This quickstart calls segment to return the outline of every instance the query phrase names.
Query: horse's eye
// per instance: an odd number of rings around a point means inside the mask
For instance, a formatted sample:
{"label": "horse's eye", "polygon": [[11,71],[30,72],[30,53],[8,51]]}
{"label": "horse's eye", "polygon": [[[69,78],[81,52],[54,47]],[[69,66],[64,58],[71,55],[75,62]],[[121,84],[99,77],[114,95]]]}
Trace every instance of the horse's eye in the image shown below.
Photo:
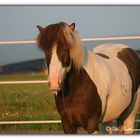
{"label": "horse's eye", "polygon": [[62,51],[66,52],[70,51],[66,48],[63,48]]}
{"label": "horse's eye", "polygon": [[52,53],[48,51],[47,50],[45,54],[46,60],[46,62],[49,69],[50,60],[51,62],[51,57]]}
{"label": "horse's eye", "polygon": [[68,49],[63,49],[64,53],[65,51],[65,56],[63,57],[62,62],[63,67],[65,67],[69,66],[70,62],[70,57]]}
{"label": "horse's eye", "polygon": [[58,57],[61,62],[63,67],[65,67],[69,66],[70,62],[69,50],[67,49],[63,49],[65,48],[61,49],[63,48],[57,50]]}

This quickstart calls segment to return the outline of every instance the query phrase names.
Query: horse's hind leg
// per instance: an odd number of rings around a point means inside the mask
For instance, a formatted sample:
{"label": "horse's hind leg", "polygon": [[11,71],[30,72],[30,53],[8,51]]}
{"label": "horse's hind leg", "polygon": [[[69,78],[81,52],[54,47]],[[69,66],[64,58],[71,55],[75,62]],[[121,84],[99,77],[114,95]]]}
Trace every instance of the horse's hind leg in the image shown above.
{"label": "horse's hind leg", "polygon": [[140,100],[140,86],[134,98],[137,98],[133,100],[135,100],[135,102],[134,107],[132,111],[129,116],[125,119],[123,123],[124,127],[124,133],[126,134],[130,134],[134,133],[134,130],[135,118],[139,108]]}
{"label": "horse's hind leg", "polygon": [[140,102],[140,86],[136,94],[135,95],[134,99],[133,100],[132,106],[130,114],[126,117],[124,118],[126,119],[120,118],[118,121],[119,126],[118,124],[119,127],[117,128],[119,129],[118,134],[121,134],[119,132],[126,134],[130,134],[134,133],[134,129],[135,119],[139,106]]}

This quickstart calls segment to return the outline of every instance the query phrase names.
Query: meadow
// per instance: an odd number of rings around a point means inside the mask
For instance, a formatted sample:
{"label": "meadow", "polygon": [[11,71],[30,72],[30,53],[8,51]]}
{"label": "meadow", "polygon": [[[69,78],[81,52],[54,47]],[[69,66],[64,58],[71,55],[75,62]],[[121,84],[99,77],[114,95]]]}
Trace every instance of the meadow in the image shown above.
{"label": "meadow", "polygon": [[[53,93],[48,88],[47,84],[21,84],[19,85],[0,85],[0,121],[12,121],[17,120],[17,121],[38,120],[60,120],[59,114],[57,113],[56,108],[54,101]],[[55,134],[60,133],[58,132],[63,133],[61,124],[11,124],[1,125],[3,124],[0,125],[0,133],[15,133],[13,134],[18,133],[30,134],[28,133],[34,134],[32,133],[39,134],[53,134],[55,131]],[[11,81],[18,80],[46,80],[47,76],[43,73],[34,73],[30,74],[24,74],[4,75],[0,75],[0,81],[6,81],[13,80]],[[140,128],[140,122],[137,126],[137,128]],[[137,119],[140,118],[137,115]]]}
{"label": "meadow", "polygon": [[[59,120],[60,118],[56,110],[53,95],[54,94],[49,91],[47,84],[23,84],[19,85],[0,85],[0,121],[12,121],[16,120],[20,121],[35,120]],[[37,133],[41,132],[53,131],[62,130],[61,124],[19,124],[15,125],[12,124],[8,125],[0,125],[0,133]],[[25,74],[5,75],[1,75],[0,78],[1,81],[5,81],[12,80],[12,81],[17,80],[46,80],[47,78],[44,74],[40,73],[36,74]]]}

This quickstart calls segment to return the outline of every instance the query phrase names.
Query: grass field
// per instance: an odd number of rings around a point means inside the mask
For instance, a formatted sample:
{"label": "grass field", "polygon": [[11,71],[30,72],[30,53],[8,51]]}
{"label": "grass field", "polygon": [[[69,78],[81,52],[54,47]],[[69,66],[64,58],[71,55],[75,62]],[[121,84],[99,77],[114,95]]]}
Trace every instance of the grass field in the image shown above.
{"label": "grass field", "polygon": [[[60,119],[55,107],[55,105],[53,95],[48,89],[48,88],[47,84],[23,84],[19,85],[0,85],[0,121],[25,120],[51,120]],[[0,133],[9,132],[37,132],[44,131],[42,132],[53,130],[62,130],[61,124],[20,124],[16,125],[0,125]],[[6,75],[0,76],[0,80],[2,81],[13,80],[11,81],[18,80],[46,80],[47,77],[43,74],[19,74],[17,75]]]}
{"label": "grass field", "polygon": [[[29,120],[56,120],[60,119],[60,118],[56,110],[53,95],[54,94],[49,91],[47,84],[22,84],[18,85],[0,85],[0,121],[9,121],[20,120],[24,121]],[[13,125],[9,124],[11,125],[0,125],[0,133],[46,133],[52,131],[51,135],[54,131],[61,132],[62,128],[61,124],[21,124]],[[37,74],[27,74],[7,75],[1,75],[0,77],[0,81],[4,81],[13,80],[11,81],[18,80],[46,80],[47,78],[43,73],[39,73]],[[136,128],[140,128],[140,125]]]}

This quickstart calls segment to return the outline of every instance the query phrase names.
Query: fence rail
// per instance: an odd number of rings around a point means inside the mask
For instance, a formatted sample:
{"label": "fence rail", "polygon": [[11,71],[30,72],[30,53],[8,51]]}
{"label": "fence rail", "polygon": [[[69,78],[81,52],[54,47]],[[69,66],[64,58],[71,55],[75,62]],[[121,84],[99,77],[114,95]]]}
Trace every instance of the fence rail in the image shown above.
{"label": "fence rail", "polygon": [[[93,41],[100,41],[115,40],[131,40],[140,39],[140,36],[124,36],[120,37],[109,37],[93,38],[82,38],[82,41],[86,42]],[[61,123],[61,121],[59,120],[46,120],[42,121],[0,121],[0,124],[32,124],[47,123],[47,124],[54,123]],[[43,84],[49,82],[46,80],[38,80],[34,81],[0,81],[0,85],[4,85],[17,84]],[[34,40],[22,40],[18,41],[0,41],[0,45],[5,45],[20,44],[34,44],[37,42]],[[139,123],[140,121],[140,120],[135,120],[136,123]]]}
{"label": "fence rail", "polygon": [[[47,120],[45,121],[0,121],[0,124],[6,124],[4,125],[9,124],[7,125],[12,124],[60,124],[61,122],[61,120]],[[140,123],[140,120],[135,120],[135,123]]]}
{"label": "fence rail", "polygon": [[45,83],[43,84],[48,83],[48,80],[35,80],[37,81],[33,80],[35,81],[0,81],[0,85],[5,85],[18,84],[42,84]]}
{"label": "fence rail", "polygon": [[[124,36],[120,37],[106,37],[92,38],[82,38],[83,43],[84,42],[95,41],[100,41],[115,40],[131,40],[140,39],[140,36]],[[0,41],[0,45],[5,45],[20,44],[34,44],[37,42],[34,40],[21,40],[17,41]]]}
{"label": "fence rail", "polygon": [[57,124],[61,123],[61,120],[48,120],[44,121],[0,121],[0,124]]}

